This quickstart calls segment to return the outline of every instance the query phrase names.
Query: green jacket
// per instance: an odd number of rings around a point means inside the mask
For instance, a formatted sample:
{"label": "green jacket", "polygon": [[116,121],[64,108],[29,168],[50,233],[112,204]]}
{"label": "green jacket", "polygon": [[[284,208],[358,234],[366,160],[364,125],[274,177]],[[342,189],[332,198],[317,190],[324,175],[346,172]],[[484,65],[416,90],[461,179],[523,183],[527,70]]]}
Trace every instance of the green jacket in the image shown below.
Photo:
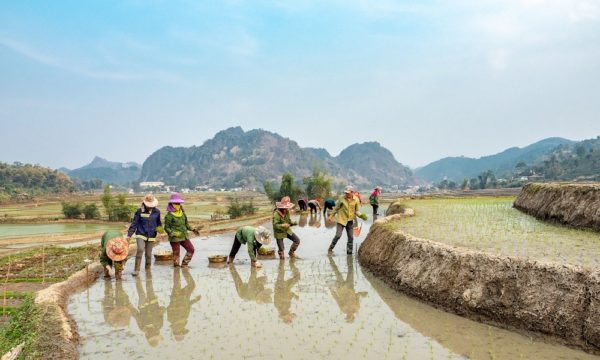
{"label": "green jacket", "polygon": [[180,242],[184,241],[188,239],[188,235],[187,231],[192,229],[189,224],[185,213],[184,211],[181,217],[177,217],[170,212],[169,211],[165,217],[165,221],[164,230],[168,234],[168,238],[169,242]]}
{"label": "green jacket", "polygon": [[[100,261],[103,266],[109,265],[113,265],[113,261],[107,256],[106,249],[106,245],[109,240],[115,238],[122,237],[122,234],[120,232],[113,230],[109,230],[111,231],[106,231],[103,235],[101,239],[101,248]],[[124,261],[124,260],[120,262],[119,263],[125,262]]]}
{"label": "green jacket", "polygon": [[248,249],[249,256],[253,262],[256,261],[256,254],[258,250],[262,245],[256,240],[255,235],[255,228],[251,226],[244,226],[239,229],[236,233],[235,238],[242,244],[246,244]]}
{"label": "green jacket", "polygon": [[337,223],[345,226],[349,221],[353,221],[357,216],[362,218],[363,214],[358,210],[360,205],[358,200],[354,197],[350,200],[346,199],[346,197],[342,195],[338,200],[334,209],[331,214],[331,216],[337,215]]}
{"label": "green jacket", "polygon": [[[298,224],[292,221],[290,216],[289,211],[282,217],[278,210],[273,211],[273,218],[272,222],[274,231],[274,235],[276,239],[282,239],[289,235],[291,236],[293,233],[291,226]],[[281,226],[285,224],[291,225],[286,229]]]}
{"label": "green jacket", "polygon": [[379,195],[371,194],[369,198],[371,206],[372,205],[379,205]]}

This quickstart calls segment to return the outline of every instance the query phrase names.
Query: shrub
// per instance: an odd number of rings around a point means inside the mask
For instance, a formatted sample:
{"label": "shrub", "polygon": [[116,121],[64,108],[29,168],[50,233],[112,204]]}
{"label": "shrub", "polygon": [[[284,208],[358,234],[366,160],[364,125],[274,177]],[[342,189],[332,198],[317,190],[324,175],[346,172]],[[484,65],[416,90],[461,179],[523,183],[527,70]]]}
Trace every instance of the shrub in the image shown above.
{"label": "shrub", "polygon": [[84,206],[82,210],[82,211],[84,215],[85,219],[98,219],[100,218],[100,214],[99,209],[96,204],[89,204],[85,206]]}
{"label": "shrub", "polygon": [[82,204],[80,203],[71,203],[63,202],[62,205],[62,211],[66,219],[74,219],[79,218],[82,214]]}

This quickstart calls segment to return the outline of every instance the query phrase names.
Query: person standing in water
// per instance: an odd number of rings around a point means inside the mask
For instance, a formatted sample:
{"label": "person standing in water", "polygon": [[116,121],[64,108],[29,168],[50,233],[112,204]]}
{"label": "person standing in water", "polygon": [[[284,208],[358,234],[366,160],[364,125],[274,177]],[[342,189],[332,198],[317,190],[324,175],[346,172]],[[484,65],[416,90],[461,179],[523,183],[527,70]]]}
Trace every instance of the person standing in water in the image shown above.
{"label": "person standing in water", "polygon": [[374,217],[380,215],[378,214],[379,202],[379,196],[381,192],[381,187],[377,186],[371,194],[369,198],[370,203],[373,209],[373,215]]}
{"label": "person standing in water", "polygon": [[136,239],[137,249],[134,270],[132,273],[133,277],[139,274],[142,258],[145,252],[145,269],[148,270],[151,266],[152,249],[156,241],[158,231],[162,229],[160,210],[157,207],[158,201],[154,195],[148,193],[144,198],[142,203],[135,213],[128,230],[127,240],[129,241],[132,236]]}
{"label": "person standing in water", "polygon": [[308,202],[308,206],[310,210],[311,216],[313,213],[315,214],[319,213],[321,210],[321,206],[318,199],[313,199]]}
{"label": "person standing in water", "polygon": [[349,256],[353,254],[353,243],[354,239],[353,234],[353,225],[355,217],[359,217],[364,220],[366,220],[367,216],[359,211],[360,204],[358,199],[354,194],[352,186],[347,186],[344,192],[344,196],[339,199],[336,206],[329,216],[329,220],[332,221],[333,217],[337,215],[337,227],[336,234],[329,247],[328,252],[332,252],[339,239],[341,238],[343,230],[345,229],[348,236],[346,252]]}
{"label": "person standing in water", "polygon": [[198,229],[192,229],[189,223],[182,205],[184,202],[179,193],[172,193],[168,203],[164,229],[168,235],[168,237],[173,253],[173,267],[180,267],[179,258],[180,260],[180,247],[183,247],[187,251],[181,263],[181,267],[187,267],[193,256],[195,250],[193,245],[188,236],[188,231],[191,231],[198,235]]}
{"label": "person standing in water", "polygon": [[331,211],[333,210],[336,204],[335,200],[331,199],[332,198],[327,198],[324,203],[323,210],[323,215],[326,216],[328,210]]}
{"label": "person standing in water", "polygon": [[292,231],[291,227],[298,224],[291,220],[289,210],[294,207],[294,206],[289,197],[286,196],[276,203],[276,209],[273,214],[273,219],[272,221],[274,233],[278,248],[278,254],[281,261],[285,258],[284,253],[285,249],[283,240],[286,238],[290,239],[293,243],[290,249],[289,254],[290,258],[297,258],[295,252],[299,246],[300,240],[296,234]]}
{"label": "person standing in water", "polygon": [[242,244],[246,244],[251,261],[252,267],[260,268],[262,265],[257,259],[257,255],[259,247],[269,245],[271,241],[271,234],[268,230],[261,226],[255,228],[251,226],[244,226],[239,228],[234,237],[234,239],[227,263],[232,264]]}

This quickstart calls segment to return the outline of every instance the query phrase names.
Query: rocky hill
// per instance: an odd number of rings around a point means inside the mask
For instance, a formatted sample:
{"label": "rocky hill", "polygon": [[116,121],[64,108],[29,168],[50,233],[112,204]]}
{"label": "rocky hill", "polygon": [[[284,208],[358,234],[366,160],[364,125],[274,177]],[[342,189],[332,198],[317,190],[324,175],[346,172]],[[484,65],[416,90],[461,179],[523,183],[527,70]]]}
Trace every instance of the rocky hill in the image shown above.
{"label": "rocky hill", "polygon": [[123,163],[117,162],[112,162],[99,157],[95,157],[92,162],[80,168],[72,170],[61,168],[59,170],[67,174],[74,179],[88,180],[99,179],[106,183],[120,185],[124,185],[133,182],[137,182],[140,177],[142,165],[132,162]]}
{"label": "rocky hill", "polygon": [[521,162],[528,164],[538,163],[543,160],[545,156],[558,147],[572,144],[574,141],[556,137],[554,138],[548,138],[522,148],[517,147],[513,147],[496,154],[479,158],[457,157],[447,157],[429,164],[415,171],[415,175],[422,180],[435,182],[440,181],[446,177],[457,182],[475,177],[486,170],[492,170],[498,176],[503,176],[507,173],[513,171],[516,165]]}
{"label": "rocky hill", "polygon": [[289,172],[295,175],[297,179],[309,175],[315,167],[321,168],[333,177],[334,183],[341,184],[350,183],[357,186],[372,186],[376,184],[386,186],[411,184],[415,182],[411,170],[397,162],[389,151],[377,143],[354,144],[344,151],[337,157],[332,157],[325,149],[302,148],[294,141],[271,132],[263,130],[244,131],[241,127],[234,127],[220,132],[200,146],[185,147],[163,147],[151,155],[143,164],[141,174],[141,181],[160,181],[181,186],[192,187],[199,184],[230,187],[261,187],[263,182],[277,179],[283,172]]}

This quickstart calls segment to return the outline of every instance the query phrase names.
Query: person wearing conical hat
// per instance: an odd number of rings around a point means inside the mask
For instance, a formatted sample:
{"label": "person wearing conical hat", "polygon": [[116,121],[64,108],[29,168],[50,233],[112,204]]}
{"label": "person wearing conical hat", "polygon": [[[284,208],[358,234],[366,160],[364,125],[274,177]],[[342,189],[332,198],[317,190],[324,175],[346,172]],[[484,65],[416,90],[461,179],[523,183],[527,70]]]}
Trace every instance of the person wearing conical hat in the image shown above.
{"label": "person wearing conical hat", "polygon": [[126,260],[128,255],[129,247],[128,241],[124,238],[120,232],[116,231],[106,231],[101,238],[101,248],[100,261],[104,269],[104,279],[111,279],[111,271],[114,266],[115,272],[115,280],[122,280],[122,274]]}
{"label": "person wearing conical hat", "polygon": [[291,227],[297,225],[297,223],[292,221],[290,215],[289,210],[295,206],[287,196],[282,198],[280,202],[276,202],[276,209],[273,213],[273,219],[272,221],[274,233],[278,248],[278,253],[280,260],[284,260],[284,255],[285,249],[283,240],[286,238],[290,239],[293,243],[289,251],[290,258],[294,258],[297,257],[295,253],[300,244],[300,240],[296,234],[292,231]]}
{"label": "person wearing conical hat", "polygon": [[329,221],[332,221],[337,214],[337,228],[335,237],[333,238],[328,250],[331,253],[340,238],[341,238],[343,230],[345,229],[348,237],[346,251],[347,255],[353,255],[353,242],[354,238],[353,233],[353,226],[355,217],[359,217],[364,220],[366,220],[367,216],[359,211],[360,204],[352,186],[347,186],[344,192],[344,196],[339,199],[334,209],[329,216]]}
{"label": "person wearing conical hat", "polygon": [[252,266],[258,268],[263,266],[257,259],[258,249],[264,245],[266,246],[270,244],[271,240],[271,233],[265,228],[261,226],[257,227],[245,226],[239,228],[234,237],[233,245],[228,258],[228,263],[232,264],[241,246],[246,243]]}
{"label": "person wearing conical hat", "polygon": [[168,239],[172,248],[173,254],[173,267],[179,267],[180,249],[182,247],[187,251],[181,263],[181,267],[187,267],[193,256],[195,249],[188,235],[188,231],[191,231],[198,235],[198,230],[194,229],[190,226],[185,212],[182,205],[184,202],[179,193],[172,193],[168,203],[164,229],[168,235]]}
{"label": "person wearing conical hat", "polygon": [[145,267],[147,272],[151,265],[152,249],[156,242],[156,238],[158,233],[162,228],[160,211],[157,207],[158,201],[155,196],[151,194],[147,194],[142,203],[135,213],[128,231],[128,241],[132,236],[136,239],[137,249],[133,274],[131,275],[136,276],[139,274],[142,258],[145,252]]}

